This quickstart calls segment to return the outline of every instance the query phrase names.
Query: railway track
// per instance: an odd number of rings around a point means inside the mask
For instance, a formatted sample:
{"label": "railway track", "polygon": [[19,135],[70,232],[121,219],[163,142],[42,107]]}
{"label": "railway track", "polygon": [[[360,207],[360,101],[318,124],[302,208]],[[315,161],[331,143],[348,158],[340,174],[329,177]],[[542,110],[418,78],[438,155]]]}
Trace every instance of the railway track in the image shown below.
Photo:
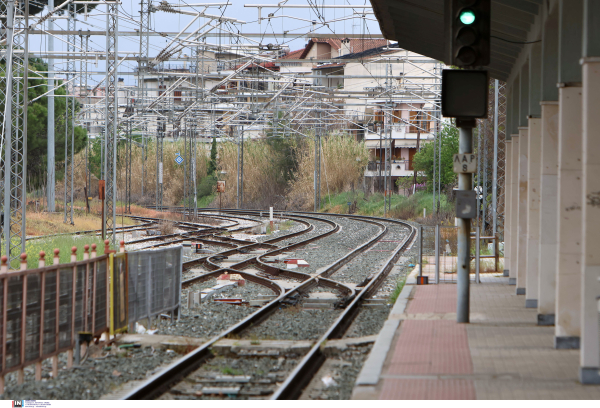
{"label": "railway track", "polygon": [[[328,341],[341,338],[356,318],[363,303],[379,289],[393,266],[414,236],[415,229],[404,222],[373,217],[328,215],[296,212],[284,214],[286,218],[304,226],[303,230],[254,243],[229,239],[220,243],[229,249],[184,263],[184,268],[203,267],[207,272],[184,281],[184,287],[190,287],[217,277],[224,273],[240,274],[248,281],[270,290],[273,294],[272,300],[219,333],[197,348],[129,392],[124,399],[176,398],[187,384],[200,384],[202,390],[196,396],[214,398],[211,393],[222,393],[228,390],[238,397],[282,399],[299,398],[303,390],[326,360],[321,345]],[[320,327],[317,342],[302,357],[284,359],[282,371],[272,378],[262,378],[262,389],[251,383],[259,376],[237,375],[206,376],[216,358],[211,350],[219,342],[229,338],[253,339],[252,332],[280,321],[286,308],[302,305],[304,300],[315,292],[324,290],[334,292],[339,298],[335,310],[327,314],[333,322]],[[364,239],[335,260],[311,273],[279,268],[269,261],[287,252],[301,250],[311,244],[331,241],[333,234],[346,234],[350,237],[353,223],[369,230],[368,239]],[[376,271],[365,275],[360,255],[367,254],[373,258],[381,258]],[[256,217],[261,215],[260,211],[240,210],[224,210],[219,217]],[[241,366],[257,358],[272,358],[259,355],[235,357]],[[361,273],[336,280],[336,273],[353,270]],[[224,266],[226,258],[241,256],[245,258]],[[283,217],[282,213],[276,212],[276,217]],[[187,398],[194,395],[184,391]],[[397,239],[382,240],[390,236]],[[372,249],[382,247],[388,249]]]}

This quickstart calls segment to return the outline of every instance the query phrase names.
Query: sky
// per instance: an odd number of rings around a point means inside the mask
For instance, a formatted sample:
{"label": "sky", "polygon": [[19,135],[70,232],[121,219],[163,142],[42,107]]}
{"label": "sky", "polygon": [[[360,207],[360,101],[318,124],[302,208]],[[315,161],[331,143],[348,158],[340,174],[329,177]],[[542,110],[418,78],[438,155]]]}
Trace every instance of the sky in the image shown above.
{"label": "sky", "polygon": [[[369,0],[288,0],[286,4],[312,6],[306,9],[294,8],[263,8],[261,12],[262,17],[268,17],[270,12],[275,16],[269,20],[265,19],[258,23],[258,9],[244,6],[252,4],[278,4],[273,0],[269,1],[263,0],[253,1],[229,0],[230,5],[208,8],[205,13],[238,19],[246,23],[225,24],[226,29],[242,33],[280,33],[284,31],[298,35],[291,39],[275,38],[251,38],[265,45],[269,43],[289,46],[292,51],[303,47],[307,41],[306,34],[312,30],[316,32],[329,34],[333,37],[343,38],[344,34],[380,34],[379,26],[373,14],[367,14],[365,19],[353,14],[363,12],[363,9],[322,8],[323,5],[370,5]],[[192,21],[193,16],[158,11],[151,14],[151,30],[159,32],[170,32],[179,31]],[[133,31],[139,29],[139,0],[124,0],[119,7],[119,31]],[[106,30],[106,5],[100,5],[86,19],[82,14],[77,17],[76,30]],[[139,41],[137,37],[122,37],[118,41],[119,52],[139,52]],[[48,42],[48,35],[31,35],[29,43],[31,52],[47,50]],[[154,56],[170,42],[170,38],[155,36],[150,38],[150,57]],[[90,84],[102,78],[101,72],[105,71],[104,61],[93,61],[88,61],[88,71],[94,71],[99,73],[90,77]],[[106,51],[106,40],[104,36],[90,36],[89,51]],[[223,37],[208,37],[206,42],[225,44],[239,42],[247,44],[248,40]],[[136,61],[124,61],[119,68],[119,73],[132,72],[137,65]],[[54,44],[55,51],[66,51],[66,43],[55,37]],[[198,1],[189,0],[169,3],[173,5],[191,5],[202,4]],[[54,29],[66,29],[66,19],[56,19]],[[199,18],[187,31],[198,28],[208,21],[204,18]],[[122,75],[126,85],[135,85],[135,77],[129,75]],[[201,11],[205,8],[196,6],[181,9],[188,11]],[[55,60],[57,71],[65,67],[64,61]],[[189,48],[182,53],[190,55]],[[80,69],[80,64],[77,60],[76,69]],[[57,6],[63,0],[55,0]],[[209,0],[211,4],[219,0]],[[153,5],[158,5],[159,1],[154,1]],[[48,28],[47,21],[42,26]],[[41,15],[48,13],[46,8]],[[75,37],[79,46],[79,37]],[[328,26],[322,25],[323,20]],[[218,29],[212,32],[219,33]]]}

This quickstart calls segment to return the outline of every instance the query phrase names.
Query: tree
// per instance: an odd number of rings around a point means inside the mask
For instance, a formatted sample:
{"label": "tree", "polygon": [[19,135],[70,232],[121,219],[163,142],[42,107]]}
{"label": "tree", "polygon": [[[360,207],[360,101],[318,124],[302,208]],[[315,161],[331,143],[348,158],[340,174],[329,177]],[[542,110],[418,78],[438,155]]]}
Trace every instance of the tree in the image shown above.
{"label": "tree", "polygon": [[214,174],[217,168],[217,143],[216,138],[213,138],[212,144],[211,148],[210,161],[208,166],[207,175],[216,175]]}
{"label": "tree", "polygon": [[[45,96],[28,105],[27,134],[27,168],[30,187],[39,188],[46,182],[47,164],[47,152],[48,130],[47,125],[48,107],[48,98]],[[61,97],[67,94],[65,87],[60,87],[53,92],[60,97],[54,98],[55,110],[55,163],[65,162],[65,137],[71,135],[66,135],[65,125],[68,121],[65,117],[67,98]],[[43,75],[30,73],[28,97],[30,101],[47,92],[47,78]],[[74,129],[74,154],[84,149],[87,142],[87,131],[77,125]],[[39,59],[30,59],[30,70],[35,71],[47,71],[48,67],[46,63]],[[56,180],[64,178],[64,172],[56,170]],[[75,101],[75,116],[81,107],[79,102]],[[73,118],[68,118],[69,130],[73,125]],[[57,80],[55,85],[59,85]]]}
{"label": "tree", "polygon": [[266,141],[276,155],[270,159],[275,163],[275,168],[281,170],[277,178],[277,182],[286,185],[293,180],[295,173],[299,166],[297,154],[297,147],[299,143],[303,143],[298,135],[293,133],[289,134],[285,134],[286,128],[290,127],[290,121],[284,118],[284,111],[278,111],[278,120],[269,122],[269,127],[266,133]]}
{"label": "tree", "polygon": [[[457,177],[453,170],[453,155],[458,153],[459,139],[459,130],[453,125],[444,124],[440,133],[441,141],[441,152],[436,150],[436,154],[441,155],[441,179],[440,177],[441,188],[445,190],[449,187],[456,185]],[[421,148],[420,152],[416,153],[413,159],[413,166],[415,171],[424,172],[426,176],[427,191],[433,191],[434,157],[434,143],[427,143]],[[435,161],[437,165],[438,156]],[[437,176],[437,168],[436,170],[436,178]]]}
{"label": "tree", "polygon": [[[47,106],[48,98],[44,96],[28,105],[27,110],[27,165],[28,183],[31,188],[39,188],[46,182],[47,164],[47,119],[48,111]],[[55,90],[55,95],[60,96],[54,99],[55,103],[55,163],[59,163],[65,160],[65,126],[66,120],[65,115],[67,98],[59,97],[66,95],[66,88],[62,87]],[[31,101],[47,92],[47,80],[45,75],[37,73],[47,71],[49,66],[40,59],[33,58],[29,60],[28,100]],[[80,127],[75,127],[74,132],[75,146],[75,153],[81,151],[87,143],[87,131]],[[56,171],[57,180],[63,179],[64,172]],[[80,105],[76,100],[75,105],[75,112],[80,111]],[[0,110],[4,113],[4,101],[0,101]],[[0,78],[0,86],[5,86],[5,81]],[[74,122],[69,117],[69,130]],[[0,61],[0,64],[5,64],[5,61]]]}

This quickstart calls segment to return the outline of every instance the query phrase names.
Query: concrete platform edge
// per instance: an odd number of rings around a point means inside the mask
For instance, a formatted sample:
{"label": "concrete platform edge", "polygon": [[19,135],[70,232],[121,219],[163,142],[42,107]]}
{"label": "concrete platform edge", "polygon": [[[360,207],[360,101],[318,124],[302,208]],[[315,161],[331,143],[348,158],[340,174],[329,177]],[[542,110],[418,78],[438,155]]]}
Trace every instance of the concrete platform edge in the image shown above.
{"label": "concrete platform edge", "polygon": [[413,286],[409,286],[405,285],[391,311],[389,316],[380,332],[368,358],[362,368],[356,381],[353,392],[352,399],[370,399],[368,394],[374,391],[374,386],[378,384],[388,352],[392,344],[397,329],[401,321],[400,317],[405,311]]}
{"label": "concrete platform edge", "polygon": [[411,272],[407,277],[405,282],[405,286],[408,285],[416,285],[417,283],[417,277],[419,273],[419,266],[417,265]]}

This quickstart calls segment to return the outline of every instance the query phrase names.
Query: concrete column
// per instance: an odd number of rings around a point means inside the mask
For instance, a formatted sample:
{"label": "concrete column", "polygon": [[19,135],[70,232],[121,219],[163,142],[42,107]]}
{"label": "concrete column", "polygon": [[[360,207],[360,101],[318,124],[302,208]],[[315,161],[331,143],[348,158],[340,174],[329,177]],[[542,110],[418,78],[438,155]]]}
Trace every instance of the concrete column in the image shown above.
{"label": "concrete column", "polygon": [[505,215],[504,238],[504,271],[503,276],[507,277],[509,276],[510,260],[511,256],[510,252],[511,242],[511,231],[510,227],[511,213],[511,195],[512,191],[511,186],[512,170],[511,166],[512,150],[512,140],[505,140]]}
{"label": "concrete column", "polygon": [[527,222],[527,248],[526,271],[526,302],[525,304],[527,308],[537,308],[539,292],[538,288],[539,282],[539,275],[538,271],[539,261],[539,246],[540,198],[541,146],[541,119],[534,118],[530,118],[528,129],[528,141],[527,198],[528,203]]}
{"label": "concrete column", "polygon": [[519,134],[514,134],[510,136],[512,141],[511,146],[511,179],[510,190],[511,201],[510,226],[511,232],[510,255],[511,253],[509,272],[509,285],[516,285],[517,275],[516,277],[518,255],[517,251],[518,247],[518,195],[518,173],[519,143]]}
{"label": "concrete column", "polygon": [[556,275],[558,256],[557,219],[558,163],[558,101],[544,101],[540,103],[542,107],[541,165],[540,186],[541,190],[539,234],[540,239],[539,272],[538,325],[555,325]]}
{"label": "concrete column", "polygon": [[527,253],[527,226],[528,204],[528,175],[527,171],[528,165],[528,127],[519,127],[519,142],[518,165],[518,178],[517,182],[518,200],[518,225],[517,229],[518,239],[517,258],[516,295],[525,295],[526,281]]}
{"label": "concrete column", "polygon": [[593,0],[585,0],[584,8],[582,76],[583,88],[582,100],[583,190],[583,215],[582,298],[581,308],[582,320],[580,366],[580,381],[585,384],[600,384],[600,338],[597,300],[600,295],[600,180],[598,176],[600,169],[600,118],[598,114],[600,106],[600,39],[598,33],[600,14],[600,4]]}
{"label": "concrete column", "polygon": [[556,85],[558,78],[558,52],[559,44],[558,27],[558,6],[555,2],[547,12],[547,18],[542,30],[541,100],[542,134],[541,138],[540,219],[539,289],[538,306],[538,325],[555,325],[556,271],[558,246],[557,235],[557,191],[558,163],[558,89]]}
{"label": "concrete column", "polygon": [[582,71],[579,62],[582,52],[583,0],[559,0],[559,40],[558,69],[559,97],[558,206],[558,266],[556,286],[555,348],[579,349],[581,329],[581,298],[582,216],[582,158]]}
{"label": "concrete column", "polygon": [[582,87],[570,86],[559,89],[558,197],[558,253],[556,289],[555,334],[555,348],[579,348],[581,321],[581,267],[582,245],[582,118],[581,110]]}
{"label": "concrete column", "polygon": [[583,221],[582,294],[581,311],[582,317],[580,363],[581,367],[580,376],[581,383],[592,384],[600,384],[600,360],[598,300],[600,296],[600,176],[600,117],[598,113],[600,109],[600,57],[583,59],[583,96],[582,100],[583,116],[583,190],[582,199],[584,203],[582,216]]}

